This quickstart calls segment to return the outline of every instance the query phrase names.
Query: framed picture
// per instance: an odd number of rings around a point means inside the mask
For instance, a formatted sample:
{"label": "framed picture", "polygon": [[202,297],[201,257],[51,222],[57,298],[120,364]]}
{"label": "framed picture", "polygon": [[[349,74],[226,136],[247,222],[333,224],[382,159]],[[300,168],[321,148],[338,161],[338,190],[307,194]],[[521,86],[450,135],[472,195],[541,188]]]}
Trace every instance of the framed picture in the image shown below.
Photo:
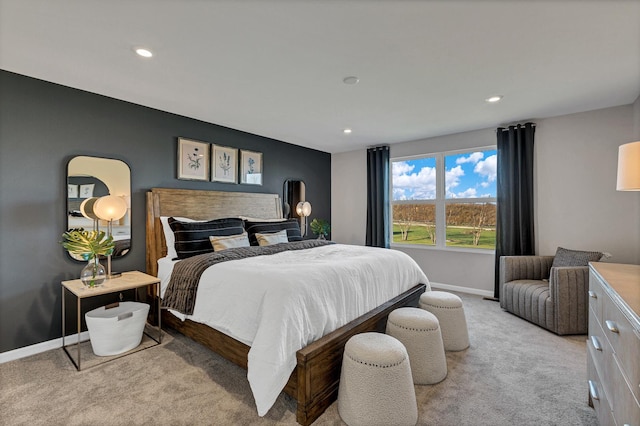
{"label": "framed picture", "polygon": [[177,175],[178,179],[193,180],[198,180],[209,181],[209,144],[207,143],[182,138],[178,138],[178,147],[177,160],[178,166]]}
{"label": "framed picture", "polygon": [[263,170],[262,159],[262,153],[250,151],[241,150],[241,183],[246,184],[262,185],[262,174]]}
{"label": "framed picture", "polygon": [[79,198],[89,198],[93,197],[93,195],[95,184],[81,184],[80,187]]}
{"label": "framed picture", "polygon": [[211,164],[212,172],[211,181],[233,183],[237,183],[237,170],[238,160],[237,155],[238,149],[213,144],[212,147]]}
{"label": "framed picture", "polygon": [[78,185],[70,184],[68,184],[68,198],[78,198]]}

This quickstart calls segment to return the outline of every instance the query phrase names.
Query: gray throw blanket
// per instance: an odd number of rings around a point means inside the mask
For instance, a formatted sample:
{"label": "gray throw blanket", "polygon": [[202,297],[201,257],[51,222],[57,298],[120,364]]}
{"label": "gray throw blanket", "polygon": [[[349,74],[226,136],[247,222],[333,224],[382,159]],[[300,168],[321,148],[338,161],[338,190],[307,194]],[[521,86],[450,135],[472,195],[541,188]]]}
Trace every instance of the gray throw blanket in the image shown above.
{"label": "gray throw blanket", "polygon": [[199,282],[202,274],[209,267],[215,264],[227,261],[263,255],[269,255],[285,251],[307,249],[335,243],[324,240],[306,240],[296,242],[284,243],[267,246],[257,246],[234,248],[221,251],[198,255],[182,260],[175,265],[168,286],[164,295],[163,302],[164,307],[172,309],[187,315],[192,315]]}

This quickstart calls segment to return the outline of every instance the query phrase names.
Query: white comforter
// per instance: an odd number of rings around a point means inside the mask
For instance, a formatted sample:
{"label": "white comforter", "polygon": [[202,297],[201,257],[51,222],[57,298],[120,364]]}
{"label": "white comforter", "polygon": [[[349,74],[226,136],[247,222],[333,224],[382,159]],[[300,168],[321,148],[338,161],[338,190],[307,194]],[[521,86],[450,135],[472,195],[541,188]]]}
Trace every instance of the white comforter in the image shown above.
{"label": "white comforter", "polygon": [[[416,285],[423,282],[430,289],[428,279],[412,258],[400,251],[359,246],[335,244],[311,249],[291,251],[216,264],[207,269],[202,275],[192,316],[177,315],[212,327],[250,346],[248,357],[248,379],[256,402],[258,414],[262,416],[266,414],[284,387],[296,365],[296,351]],[[162,281],[162,295],[168,283],[174,262],[165,258],[159,261],[159,277]]]}

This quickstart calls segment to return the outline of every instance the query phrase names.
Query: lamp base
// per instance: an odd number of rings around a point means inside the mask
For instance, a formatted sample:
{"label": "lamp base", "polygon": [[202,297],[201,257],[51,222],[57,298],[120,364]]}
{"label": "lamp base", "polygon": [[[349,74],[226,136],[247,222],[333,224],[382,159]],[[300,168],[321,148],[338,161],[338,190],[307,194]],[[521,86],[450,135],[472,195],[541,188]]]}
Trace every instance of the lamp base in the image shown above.
{"label": "lamp base", "polygon": [[113,273],[114,272],[107,274],[107,279],[111,279],[118,278],[122,276],[122,273],[117,272]]}

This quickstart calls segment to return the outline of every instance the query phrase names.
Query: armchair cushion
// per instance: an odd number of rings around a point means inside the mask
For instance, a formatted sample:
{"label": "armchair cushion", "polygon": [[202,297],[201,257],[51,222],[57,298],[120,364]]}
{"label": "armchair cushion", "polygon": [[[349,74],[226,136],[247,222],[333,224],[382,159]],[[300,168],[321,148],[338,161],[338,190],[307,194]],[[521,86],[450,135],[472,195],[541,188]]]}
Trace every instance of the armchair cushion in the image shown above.
{"label": "armchair cushion", "polygon": [[600,252],[572,250],[558,247],[553,262],[553,267],[574,266],[588,266],[588,262],[600,260],[604,254]]}

